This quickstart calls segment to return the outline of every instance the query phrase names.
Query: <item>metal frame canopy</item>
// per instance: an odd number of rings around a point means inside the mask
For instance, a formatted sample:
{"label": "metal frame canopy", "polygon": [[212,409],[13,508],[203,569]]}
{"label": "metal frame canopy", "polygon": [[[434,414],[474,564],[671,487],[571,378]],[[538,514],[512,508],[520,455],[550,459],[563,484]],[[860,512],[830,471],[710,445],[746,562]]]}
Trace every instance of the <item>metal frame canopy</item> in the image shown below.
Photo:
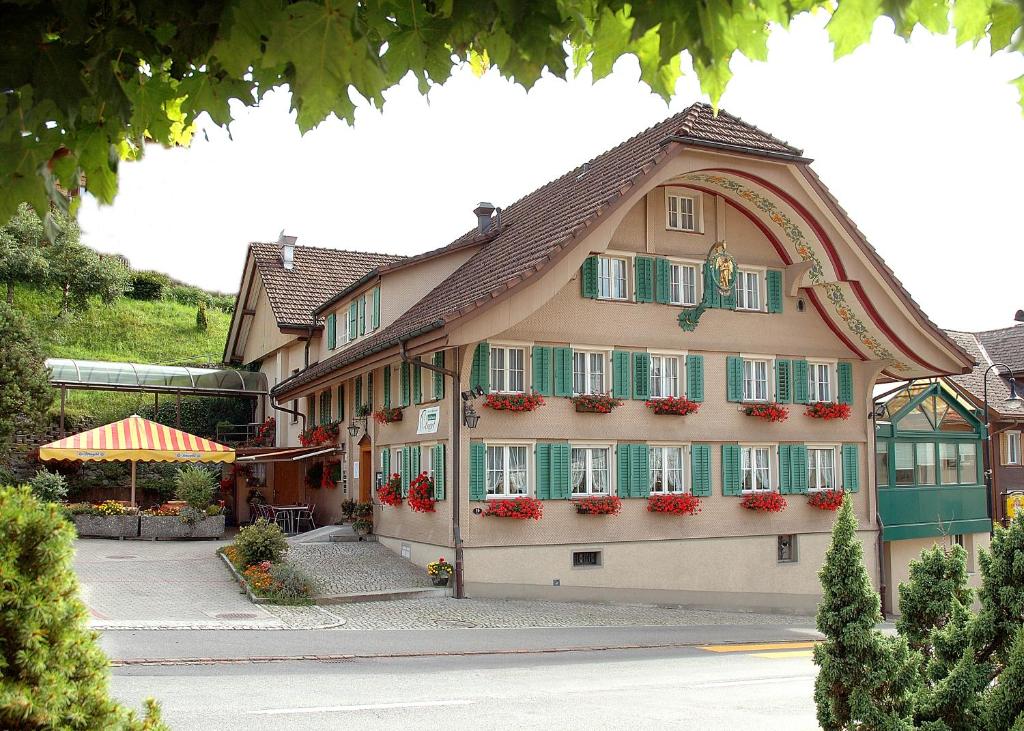
{"label": "metal frame canopy", "polygon": [[265,373],[230,369],[209,369],[189,367],[51,358],[45,361],[52,385],[67,389],[164,393],[202,396],[259,397],[269,394],[268,382]]}

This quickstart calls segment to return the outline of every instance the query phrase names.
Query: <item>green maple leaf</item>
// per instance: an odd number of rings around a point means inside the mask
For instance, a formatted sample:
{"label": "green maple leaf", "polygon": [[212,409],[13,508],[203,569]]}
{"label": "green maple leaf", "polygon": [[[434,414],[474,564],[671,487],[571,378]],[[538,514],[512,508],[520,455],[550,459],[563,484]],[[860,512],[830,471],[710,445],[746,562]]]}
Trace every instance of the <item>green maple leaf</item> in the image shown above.
{"label": "green maple leaf", "polygon": [[991,54],[1010,46],[1014,33],[1020,29],[1022,21],[1022,9],[1016,2],[997,2],[991,6],[991,26],[989,30]]}
{"label": "green maple leaf", "polygon": [[200,72],[196,71],[192,76],[182,80],[178,89],[184,98],[180,105],[183,116],[179,119],[171,120],[181,123],[188,121],[193,122],[200,113],[207,112],[215,123],[222,126],[228,124],[231,119],[229,103],[231,99],[252,102],[251,88],[248,83],[228,76],[221,78],[209,72]]}
{"label": "green maple leaf", "polygon": [[594,80],[598,80],[610,74],[615,61],[628,50],[634,21],[628,14],[628,7],[613,13],[609,8],[605,7],[594,27],[591,56],[590,60]]}
{"label": "green maple leaf", "polygon": [[961,45],[969,41],[975,44],[983,37],[990,22],[990,11],[992,7],[992,0],[956,0],[953,9],[953,22],[957,32],[957,44]]}
{"label": "green maple leaf", "polygon": [[117,168],[118,156],[104,129],[98,128],[89,131],[79,137],[76,151],[80,166],[86,177],[88,189],[101,203],[112,203],[117,193]]}
{"label": "green maple leaf", "polygon": [[880,0],[842,0],[837,3],[837,8],[827,26],[830,37],[834,45],[834,57],[838,59],[850,53],[861,45],[869,42],[874,22],[882,11]]}
{"label": "green maple leaf", "polygon": [[935,33],[944,35],[949,29],[949,21],[950,7],[949,0],[912,0],[905,10],[905,26],[899,29],[904,37],[909,37],[915,25],[918,24]]}

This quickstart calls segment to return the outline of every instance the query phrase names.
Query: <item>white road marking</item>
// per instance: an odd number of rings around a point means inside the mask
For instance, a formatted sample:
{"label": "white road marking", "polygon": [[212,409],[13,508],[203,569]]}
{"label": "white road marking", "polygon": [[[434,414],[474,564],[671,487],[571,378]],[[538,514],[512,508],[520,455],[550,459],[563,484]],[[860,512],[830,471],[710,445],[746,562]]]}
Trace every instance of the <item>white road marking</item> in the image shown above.
{"label": "white road marking", "polygon": [[805,680],[814,681],[815,675],[797,675],[795,676],[779,676],[768,678],[756,678],[741,680],[713,681],[709,682],[690,684],[684,687],[693,688],[708,688],[759,685],[773,683],[789,683],[795,680]]}
{"label": "white road marking", "polygon": [[450,699],[452,700],[433,700],[387,703],[308,707],[298,708],[275,708],[247,711],[247,715],[278,715],[301,714],[379,710],[406,708],[415,708],[470,705],[475,704],[474,700]]}

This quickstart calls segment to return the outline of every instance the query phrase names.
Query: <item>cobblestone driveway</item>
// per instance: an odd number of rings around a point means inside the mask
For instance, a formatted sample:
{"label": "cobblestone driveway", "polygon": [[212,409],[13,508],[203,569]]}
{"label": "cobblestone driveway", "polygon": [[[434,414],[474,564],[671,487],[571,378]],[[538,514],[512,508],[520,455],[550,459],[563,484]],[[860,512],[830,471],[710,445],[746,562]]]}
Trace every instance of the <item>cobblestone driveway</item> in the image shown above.
{"label": "cobblestone driveway", "polygon": [[288,561],[300,567],[310,574],[314,581],[319,596],[329,596],[345,594],[357,594],[398,589],[423,588],[433,585],[423,569],[400,557],[379,543],[373,542],[350,542],[346,543],[313,543],[292,545],[287,555]]}

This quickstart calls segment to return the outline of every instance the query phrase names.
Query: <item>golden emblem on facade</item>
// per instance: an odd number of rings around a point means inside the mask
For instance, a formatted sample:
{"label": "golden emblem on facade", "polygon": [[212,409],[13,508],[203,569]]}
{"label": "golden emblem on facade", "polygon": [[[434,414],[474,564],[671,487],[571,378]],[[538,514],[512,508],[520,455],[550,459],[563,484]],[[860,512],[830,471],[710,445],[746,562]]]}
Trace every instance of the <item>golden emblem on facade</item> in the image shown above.
{"label": "golden emblem on facade", "polygon": [[723,296],[732,292],[736,273],[736,266],[734,258],[727,250],[725,240],[714,243],[708,254],[707,260],[711,269],[715,274],[715,283]]}

